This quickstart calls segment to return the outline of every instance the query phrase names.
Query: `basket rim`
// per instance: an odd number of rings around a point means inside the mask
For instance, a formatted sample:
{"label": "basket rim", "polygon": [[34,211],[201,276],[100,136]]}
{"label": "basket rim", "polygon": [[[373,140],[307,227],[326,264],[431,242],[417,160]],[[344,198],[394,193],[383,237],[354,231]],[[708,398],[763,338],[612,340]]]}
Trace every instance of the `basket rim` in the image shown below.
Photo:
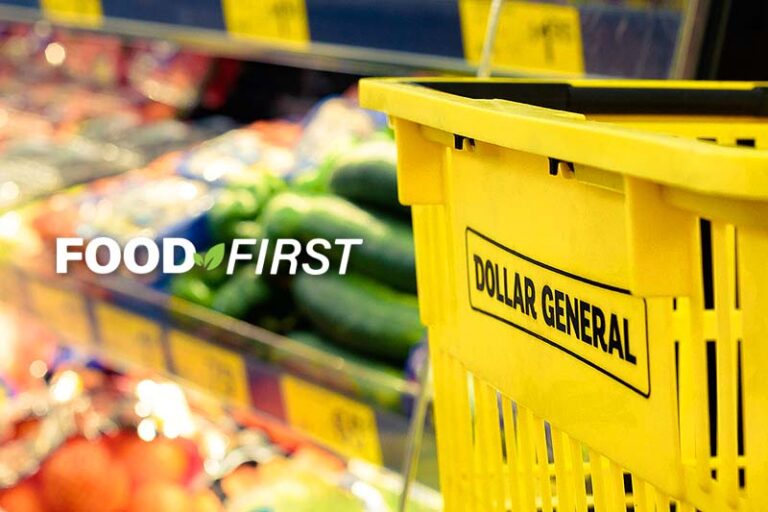
{"label": "basket rim", "polygon": [[622,91],[673,90],[715,92],[737,95],[759,91],[760,116],[740,112],[735,116],[709,114],[703,120],[736,123],[740,121],[768,126],[768,84],[751,82],[713,82],[638,80],[567,80],[440,78],[368,78],[360,80],[360,101],[362,106],[382,111],[393,117],[494,145],[535,154],[650,181],[677,189],[715,196],[723,196],[755,201],[768,201],[768,150],[745,147],[731,147],[589,119],[582,114],[500,99],[473,99],[429,88],[430,84],[465,83],[550,85],[565,84],[573,88],[590,88]]}

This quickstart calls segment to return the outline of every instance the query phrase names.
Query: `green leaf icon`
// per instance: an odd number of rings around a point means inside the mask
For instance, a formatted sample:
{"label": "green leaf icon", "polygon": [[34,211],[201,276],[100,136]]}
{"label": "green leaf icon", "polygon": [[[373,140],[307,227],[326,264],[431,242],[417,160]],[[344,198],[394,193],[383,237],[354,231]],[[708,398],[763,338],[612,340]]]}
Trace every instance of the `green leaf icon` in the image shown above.
{"label": "green leaf icon", "polygon": [[225,253],[225,243],[220,243],[210,248],[206,253],[204,259],[204,263],[203,265],[206,270],[211,270],[216,268],[221,265],[224,259]]}
{"label": "green leaf icon", "polygon": [[199,266],[203,266],[204,264],[204,259],[202,254],[200,253],[195,253],[194,256],[194,260],[196,265]]}

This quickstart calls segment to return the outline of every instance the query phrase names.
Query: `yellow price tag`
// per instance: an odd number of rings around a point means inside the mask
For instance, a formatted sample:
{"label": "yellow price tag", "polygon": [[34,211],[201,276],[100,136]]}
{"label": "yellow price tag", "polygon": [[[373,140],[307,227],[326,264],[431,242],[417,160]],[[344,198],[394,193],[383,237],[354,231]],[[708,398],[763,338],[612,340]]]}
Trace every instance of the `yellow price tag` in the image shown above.
{"label": "yellow price tag", "polygon": [[360,458],[376,464],[382,464],[382,457],[375,415],[371,408],[348,398],[305,382],[290,376],[284,376],[282,380],[282,389],[287,418],[290,424],[345,456]]}
{"label": "yellow price tag", "polygon": [[89,344],[93,341],[91,326],[85,298],[74,291],[48,285],[36,280],[29,280],[29,291],[33,307],[38,317],[52,329],[68,341],[79,344]]}
{"label": "yellow price tag", "polygon": [[245,364],[243,360],[238,354],[178,331],[171,331],[169,338],[170,351],[176,372],[179,376],[198,385],[214,394],[228,398],[240,404],[249,404],[249,389]]}
{"label": "yellow price tag", "polygon": [[[579,10],[573,6],[545,4],[517,1],[502,2],[496,38],[491,61],[493,67],[504,68],[511,68],[584,74],[583,54]],[[459,0],[459,7],[462,34],[466,59],[474,64],[480,61],[491,0]]]}
{"label": "yellow price tag", "polygon": [[293,44],[305,44],[309,42],[309,28],[305,0],[222,0],[224,18],[227,29],[230,34],[237,37],[260,39]]}
{"label": "yellow price tag", "polygon": [[70,24],[83,25],[91,27],[97,27],[102,24],[103,16],[102,4],[100,0],[41,0],[41,7],[46,17],[55,22],[60,22]]}
{"label": "yellow price tag", "polygon": [[107,350],[112,351],[132,362],[149,369],[164,371],[166,367],[162,343],[162,329],[160,325],[138,315],[104,303],[97,303],[95,307],[95,314],[98,324],[101,343]]}
{"label": "yellow price tag", "polygon": [[11,305],[20,305],[21,299],[21,287],[18,276],[13,269],[13,268],[5,264],[0,264],[0,301],[4,302]]}

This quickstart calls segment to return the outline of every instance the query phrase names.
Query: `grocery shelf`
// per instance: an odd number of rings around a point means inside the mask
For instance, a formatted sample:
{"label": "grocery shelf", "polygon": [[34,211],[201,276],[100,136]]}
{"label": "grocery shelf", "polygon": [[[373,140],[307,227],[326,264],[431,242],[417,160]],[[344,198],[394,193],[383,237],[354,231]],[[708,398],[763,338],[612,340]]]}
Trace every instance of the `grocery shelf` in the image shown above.
{"label": "grocery shelf", "polygon": [[[246,406],[282,421],[344,456],[364,460],[396,470],[401,468],[405,449],[409,418],[405,412],[415,399],[418,387],[415,383],[361,366],[249,324],[169,296],[129,279],[118,277],[95,280],[86,276],[62,276],[43,272],[28,265],[23,266],[7,263],[0,264],[0,297],[13,297],[15,306],[55,331],[65,343],[82,352],[101,356],[112,364],[154,370],[193,385],[235,405]],[[436,455],[434,433],[430,430],[425,437],[422,452],[420,481],[437,488]]]}
{"label": "grocery shelf", "polygon": [[[162,38],[220,54],[312,68],[327,69],[372,75],[405,73],[417,70],[438,70],[471,73],[478,59],[489,0],[424,0],[415,3],[405,0],[273,0],[257,4],[243,0],[162,2],[153,0],[1,0],[0,19],[26,21],[45,19],[61,24],[128,36]],[[501,16],[494,68],[499,74],[560,74],[661,78],[686,74],[696,56],[694,23],[701,23],[702,1],[685,2],[686,7],[652,8],[610,5],[594,0],[578,2],[508,2]]]}

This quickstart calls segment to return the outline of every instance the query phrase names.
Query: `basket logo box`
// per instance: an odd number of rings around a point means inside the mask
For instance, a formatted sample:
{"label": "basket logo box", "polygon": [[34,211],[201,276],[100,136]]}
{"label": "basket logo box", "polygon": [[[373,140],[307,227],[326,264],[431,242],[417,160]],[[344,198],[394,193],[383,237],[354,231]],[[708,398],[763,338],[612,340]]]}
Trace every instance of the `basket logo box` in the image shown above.
{"label": "basket logo box", "polygon": [[630,295],[628,291],[571,274],[530,258],[504,246],[471,228],[466,228],[466,241],[469,301],[473,310],[496,319],[536,339],[563,351],[644,396],[650,396],[646,310],[645,300]]}

